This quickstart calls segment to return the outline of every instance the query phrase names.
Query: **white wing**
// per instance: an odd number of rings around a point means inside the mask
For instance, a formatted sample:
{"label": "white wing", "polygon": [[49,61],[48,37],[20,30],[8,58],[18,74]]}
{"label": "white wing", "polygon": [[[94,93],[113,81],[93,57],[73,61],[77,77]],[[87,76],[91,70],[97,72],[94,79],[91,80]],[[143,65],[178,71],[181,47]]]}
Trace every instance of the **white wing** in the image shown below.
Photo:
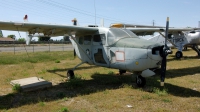
{"label": "white wing", "polygon": [[69,33],[73,35],[74,34],[89,33],[93,33],[97,31],[99,29],[96,27],[83,27],[75,26],[65,25],[49,24],[30,23],[26,22],[12,22],[0,21],[0,30],[7,30],[18,31],[22,31],[29,32],[29,34],[42,33],[47,36],[62,36],[66,34],[70,34]]}

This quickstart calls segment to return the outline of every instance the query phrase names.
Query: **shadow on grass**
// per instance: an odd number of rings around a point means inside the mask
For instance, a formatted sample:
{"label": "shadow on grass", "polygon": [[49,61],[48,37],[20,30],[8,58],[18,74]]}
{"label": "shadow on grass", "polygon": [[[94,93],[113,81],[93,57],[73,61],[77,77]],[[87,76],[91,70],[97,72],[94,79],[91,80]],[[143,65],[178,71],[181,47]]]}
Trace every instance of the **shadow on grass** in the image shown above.
{"label": "shadow on grass", "polygon": [[200,59],[200,57],[198,56],[184,56],[180,59],[178,59],[174,56],[176,55],[170,55],[168,59],[167,58],[168,63],[170,61],[178,61],[185,60],[198,59],[196,60]]}
{"label": "shadow on grass", "polygon": [[[69,70],[73,70],[73,68],[69,68],[65,69],[59,69],[51,70],[47,70],[47,72],[53,73],[60,76],[60,77],[65,77],[66,78],[67,71]],[[79,67],[75,69],[77,70],[88,69],[97,68],[99,66],[88,66],[86,67]],[[64,72],[62,71],[66,71],[66,72],[65,76],[64,76],[61,74],[55,73],[58,72]]]}
{"label": "shadow on grass", "polygon": [[[142,89],[147,92],[152,92],[153,88],[159,88],[160,90],[165,89],[167,90],[167,93],[175,96],[184,97],[200,97],[200,92],[192,89],[179,86],[168,83],[165,83],[164,87],[161,87],[160,84],[160,76],[158,75],[155,76],[147,78],[147,83],[145,88]],[[166,79],[167,81],[167,76]]]}
{"label": "shadow on grass", "polygon": [[[191,75],[200,74],[200,66],[195,66],[195,67],[181,68],[172,69],[168,69],[166,72],[166,78],[173,78],[180,77],[188,75]],[[161,74],[160,69],[156,69],[158,70],[154,71],[157,75],[160,75]]]}
{"label": "shadow on grass", "polygon": [[[81,77],[76,77],[76,78],[67,82],[61,83],[50,88],[45,89],[32,92],[20,93],[12,93],[7,95],[1,96],[0,97],[0,109],[7,109],[19,107],[24,105],[28,105],[35,104],[41,102],[48,102],[62,99],[66,98],[70,98],[83,95],[87,95],[93,93],[104,91],[108,89],[117,89],[121,88],[123,84],[127,84],[131,86],[133,84],[133,89],[137,89],[135,82],[133,83],[132,80],[131,75],[125,75],[121,76],[113,75],[97,74],[93,74],[91,80],[86,80],[79,78]],[[169,84],[165,84],[165,89],[166,87],[168,89],[168,93],[176,96],[187,97],[200,97],[200,92],[188,88],[180,87],[175,85]],[[148,77],[148,81],[151,80],[151,81],[147,83],[147,86],[150,85],[154,87],[159,87],[158,76],[155,77],[149,79]]]}

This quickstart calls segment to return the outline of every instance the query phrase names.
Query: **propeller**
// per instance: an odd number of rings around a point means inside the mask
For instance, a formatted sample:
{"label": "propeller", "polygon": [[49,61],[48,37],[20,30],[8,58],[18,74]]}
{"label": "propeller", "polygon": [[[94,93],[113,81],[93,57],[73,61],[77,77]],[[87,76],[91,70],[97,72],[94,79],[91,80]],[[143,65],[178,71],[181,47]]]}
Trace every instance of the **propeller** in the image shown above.
{"label": "propeller", "polygon": [[74,60],[76,56],[75,48],[74,50],[74,54],[73,52],[74,56]]}
{"label": "propeller", "polygon": [[167,17],[166,25],[165,36],[165,44],[162,51],[162,56],[163,60],[162,58],[161,71],[161,86],[164,86],[165,74],[166,73],[167,59],[166,59],[168,54],[169,48],[170,47],[168,47],[166,42],[167,42],[168,33],[169,23],[169,17]]}

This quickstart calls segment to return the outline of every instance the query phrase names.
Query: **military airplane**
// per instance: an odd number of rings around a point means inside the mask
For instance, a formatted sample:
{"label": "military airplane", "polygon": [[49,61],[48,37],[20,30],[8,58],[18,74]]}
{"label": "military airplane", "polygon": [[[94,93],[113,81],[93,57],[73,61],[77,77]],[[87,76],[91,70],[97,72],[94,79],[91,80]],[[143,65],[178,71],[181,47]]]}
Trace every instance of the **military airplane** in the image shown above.
{"label": "military airplane", "polygon": [[[190,47],[197,52],[197,53],[200,58],[200,48],[199,50],[198,45],[200,45],[200,28],[178,28],[170,27],[169,29],[168,40],[171,44],[177,48],[178,50],[175,55],[178,59],[182,57],[183,55],[182,51],[184,47],[185,48]],[[165,35],[162,30],[163,30],[164,27],[162,26],[155,26],[143,25],[125,24],[117,23],[115,24],[111,24],[111,27],[120,28],[125,28],[130,30],[136,34],[137,35],[151,35],[155,32],[159,32],[161,34],[156,37],[156,38],[163,37],[165,38]],[[159,41],[162,43],[163,43],[163,41]]]}
{"label": "military airplane", "polygon": [[[164,82],[166,69],[166,57],[168,54],[168,48],[166,44],[164,45],[155,42],[151,42],[140,38],[128,29],[111,28],[103,27],[98,27],[95,25],[90,25],[86,27],[75,26],[63,25],[47,24],[43,24],[24,22],[12,22],[0,21],[0,29],[3,30],[24,31],[29,33],[29,34],[26,40],[26,44],[30,44],[31,39],[35,34],[39,33],[39,34],[43,33],[44,36],[61,36],[66,35],[70,36],[70,40],[75,50],[76,54],[82,62],[77,65],[71,70],[67,70],[67,77],[70,79],[74,78],[74,70],[79,66],[84,63],[111,68],[119,69],[120,75],[127,71],[134,72],[138,73],[136,80],[136,84],[141,87],[145,85],[146,83],[145,77],[149,77],[155,75],[154,69],[161,66],[161,86],[164,86]],[[162,31],[166,31],[166,35],[167,35],[169,23],[169,17],[167,20],[166,30],[162,28]]]}

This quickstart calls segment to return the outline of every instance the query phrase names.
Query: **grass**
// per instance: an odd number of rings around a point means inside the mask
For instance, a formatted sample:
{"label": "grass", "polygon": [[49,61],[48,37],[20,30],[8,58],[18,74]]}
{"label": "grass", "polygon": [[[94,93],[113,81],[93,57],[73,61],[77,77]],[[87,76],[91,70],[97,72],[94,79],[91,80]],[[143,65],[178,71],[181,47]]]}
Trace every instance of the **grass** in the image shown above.
{"label": "grass", "polygon": [[[164,89],[160,87],[160,78],[159,71],[156,71],[156,75],[152,77],[146,78],[147,82],[146,86],[143,88],[138,88],[135,83],[135,79],[132,79],[132,75],[118,75],[118,70],[109,68],[99,67],[93,65],[83,64],[75,70],[75,79],[66,82],[66,71],[72,68],[81,61],[77,58],[73,58],[73,51],[57,52],[41,52],[29,53],[29,58],[26,53],[7,53],[1,52],[0,57],[0,71],[1,69],[0,78],[0,111],[6,111],[10,112],[17,111],[27,111],[31,112],[40,111],[61,112],[92,112],[105,111],[110,112],[117,111],[115,112],[128,111],[199,111],[200,109],[200,68],[200,61],[195,52],[189,49],[188,51],[183,52],[184,56],[185,57],[180,60],[175,59],[173,55],[168,56],[167,71]],[[53,87],[47,89],[24,93],[22,92],[17,92],[13,91],[13,87],[17,89],[17,86],[12,86],[8,83],[12,80],[29,77],[33,77],[36,76],[52,82],[53,83]],[[131,104],[132,108],[126,106]]]}
{"label": "grass", "polygon": [[16,92],[21,92],[21,89],[20,84],[15,84],[12,88],[13,91]]}

